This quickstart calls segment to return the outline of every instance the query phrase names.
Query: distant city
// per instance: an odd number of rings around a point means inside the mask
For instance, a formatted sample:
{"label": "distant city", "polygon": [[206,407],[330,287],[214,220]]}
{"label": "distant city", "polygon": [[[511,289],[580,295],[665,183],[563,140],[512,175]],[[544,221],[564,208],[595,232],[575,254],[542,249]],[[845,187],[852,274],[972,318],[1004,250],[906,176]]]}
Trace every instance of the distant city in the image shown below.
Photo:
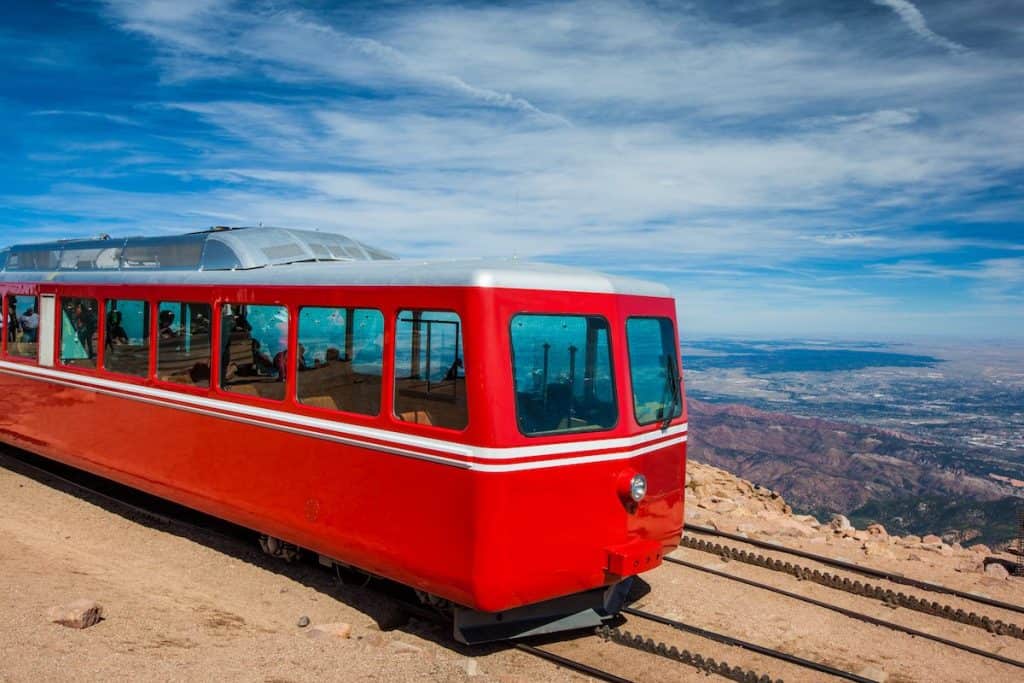
{"label": "distant city", "polygon": [[[800,507],[819,514],[830,510],[876,518],[908,531],[943,531],[928,524],[972,524],[990,539],[997,526],[1002,534],[1011,511],[1024,503],[1024,344],[907,344],[831,341],[702,339],[683,342],[683,361],[688,398],[704,404],[746,406],[771,413],[856,425],[847,430],[859,438],[842,446],[842,425],[770,420],[761,429],[787,430],[791,438],[774,452],[769,444],[776,435],[765,435],[763,449],[757,446],[758,436],[737,417],[723,423],[723,413],[696,406],[691,419],[696,457],[703,457],[753,478],[759,474],[772,480],[759,483],[778,487]],[[834,496],[822,488],[846,491]],[[957,507],[957,498],[965,498],[964,509]]]}

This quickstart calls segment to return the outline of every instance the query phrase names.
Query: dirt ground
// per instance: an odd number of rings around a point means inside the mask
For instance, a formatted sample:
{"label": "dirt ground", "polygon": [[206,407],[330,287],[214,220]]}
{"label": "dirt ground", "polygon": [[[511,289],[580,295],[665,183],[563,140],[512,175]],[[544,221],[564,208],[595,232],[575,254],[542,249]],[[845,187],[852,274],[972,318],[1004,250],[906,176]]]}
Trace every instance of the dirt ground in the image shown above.
{"label": "dirt ground", "polygon": [[[132,681],[236,680],[249,681],[366,680],[580,681],[586,679],[507,647],[467,650],[452,645],[441,627],[414,620],[393,630],[386,627],[395,617],[393,603],[368,590],[340,584],[330,572],[314,565],[290,565],[266,557],[245,542],[175,524],[168,525],[30,474],[0,452],[0,681],[30,681],[62,679]],[[638,606],[710,628],[891,681],[1020,681],[1021,671],[840,617],[834,614],[679,567],[664,566],[644,576],[651,589]],[[550,649],[640,680],[705,680],[694,669],[583,636],[547,644]],[[735,663],[742,663],[786,680],[824,680],[820,676],[678,633],[634,618],[625,628]],[[971,629],[899,610],[905,623],[1023,659],[1024,641],[975,633]],[[105,607],[105,621],[83,631],[49,623],[47,609],[80,598],[94,599]],[[352,625],[352,638],[311,638],[296,622],[306,615],[313,625],[344,622]],[[721,568],[720,559],[687,549],[678,553],[690,560]],[[784,581],[793,579],[758,575],[755,567],[741,571],[760,580]],[[863,598],[849,597],[842,604],[867,610]],[[896,618],[892,609],[870,606],[879,616]]]}

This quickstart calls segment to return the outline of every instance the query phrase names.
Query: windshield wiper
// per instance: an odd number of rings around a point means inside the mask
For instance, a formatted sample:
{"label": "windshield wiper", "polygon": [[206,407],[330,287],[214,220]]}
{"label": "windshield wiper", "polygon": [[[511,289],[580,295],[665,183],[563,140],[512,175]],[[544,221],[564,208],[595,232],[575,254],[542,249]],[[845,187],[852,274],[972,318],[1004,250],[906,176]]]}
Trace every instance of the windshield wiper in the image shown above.
{"label": "windshield wiper", "polygon": [[670,387],[671,399],[662,424],[662,429],[667,429],[675,415],[675,411],[677,407],[681,407],[680,398],[681,389],[680,386],[680,380],[675,361],[672,355],[666,353],[666,377]]}

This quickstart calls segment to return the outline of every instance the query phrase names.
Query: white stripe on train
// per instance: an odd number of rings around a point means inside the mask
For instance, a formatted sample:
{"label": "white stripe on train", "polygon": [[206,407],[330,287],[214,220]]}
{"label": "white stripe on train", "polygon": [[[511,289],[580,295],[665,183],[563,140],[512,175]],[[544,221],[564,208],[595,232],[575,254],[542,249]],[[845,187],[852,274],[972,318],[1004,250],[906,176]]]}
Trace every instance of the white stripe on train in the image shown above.
{"label": "white stripe on train", "polygon": [[[506,472],[627,459],[658,449],[686,442],[687,423],[635,436],[541,445],[494,448],[473,446],[454,442],[343,423],[286,412],[203,397],[23,364],[0,361],[0,372],[137,401],[286,432],[482,472]],[[612,452],[568,458],[564,457],[526,462],[497,464],[471,462],[413,450],[409,447],[480,460],[505,460],[603,450]],[[382,444],[362,440],[367,438],[387,442]],[[305,429],[280,422],[303,425]],[[311,430],[320,429],[330,433]]]}

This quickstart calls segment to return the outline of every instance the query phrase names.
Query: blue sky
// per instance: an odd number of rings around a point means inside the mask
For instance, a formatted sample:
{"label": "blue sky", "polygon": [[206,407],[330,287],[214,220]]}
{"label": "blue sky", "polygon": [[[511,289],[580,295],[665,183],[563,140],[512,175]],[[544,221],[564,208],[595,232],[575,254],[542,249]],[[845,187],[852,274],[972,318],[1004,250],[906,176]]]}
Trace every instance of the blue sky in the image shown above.
{"label": "blue sky", "polygon": [[941,2],[894,0],[715,2],[442,3],[234,2],[223,0],[45,2],[8,0],[0,33],[0,243],[86,235],[180,232],[217,224],[265,224],[338,230],[410,258],[509,255],[580,265],[664,281],[677,293],[684,335],[1024,338],[1024,8],[1011,1]]}

